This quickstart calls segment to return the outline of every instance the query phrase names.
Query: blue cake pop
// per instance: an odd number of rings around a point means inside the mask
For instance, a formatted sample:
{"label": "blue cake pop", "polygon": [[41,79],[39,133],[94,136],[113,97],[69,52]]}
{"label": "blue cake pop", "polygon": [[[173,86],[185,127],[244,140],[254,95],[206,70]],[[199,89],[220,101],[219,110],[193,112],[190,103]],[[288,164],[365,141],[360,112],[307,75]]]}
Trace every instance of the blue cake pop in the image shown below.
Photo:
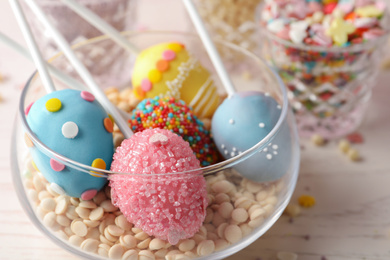
{"label": "blue cake pop", "polygon": [[[112,132],[113,130],[113,123],[104,110],[92,94],[86,91],[82,91],[67,89],[52,92],[39,99],[27,108],[26,112],[28,125],[41,142],[51,149],[68,158],[83,164],[106,170],[110,169],[114,149]],[[74,168],[66,166],[54,158],[49,157],[40,151],[36,146],[30,147],[33,160],[37,168],[51,184],[51,188],[59,194],[66,194],[73,197],[77,197],[87,200],[92,199],[101,188],[106,184],[107,180],[103,175],[95,172],[88,173],[80,171]]]}
{"label": "blue cake pop", "polygon": [[[252,147],[269,134],[276,124],[281,114],[281,106],[270,96],[260,92],[240,92],[235,93],[225,100],[218,108],[213,116],[211,129],[213,137],[219,151],[225,159],[229,159],[238,155]],[[233,167],[244,177],[257,182],[264,182],[277,180],[283,176],[287,171],[290,165],[292,148],[290,132],[287,122],[283,122],[280,129],[274,137],[266,143],[263,149],[242,162],[239,163]]]}

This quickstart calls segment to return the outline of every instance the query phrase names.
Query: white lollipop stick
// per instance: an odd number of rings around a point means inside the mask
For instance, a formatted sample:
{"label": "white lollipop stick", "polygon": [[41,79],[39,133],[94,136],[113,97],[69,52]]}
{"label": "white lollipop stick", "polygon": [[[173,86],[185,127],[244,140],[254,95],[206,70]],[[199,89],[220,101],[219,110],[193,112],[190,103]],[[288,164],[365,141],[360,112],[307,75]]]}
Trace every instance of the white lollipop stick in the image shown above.
{"label": "white lollipop stick", "polygon": [[[45,61],[45,65],[49,71],[52,75],[63,83],[69,86],[71,86],[77,89],[81,90],[85,90],[86,88],[85,86],[78,81],[71,77],[63,73],[59,70],[50,64],[46,62]],[[33,59],[29,51],[5,35],[0,32],[0,41],[1,41],[29,60],[33,62]]]}
{"label": "white lollipop stick", "polygon": [[209,35],[199,14],[197,11],[195,6],[191,0],[182,0],[196,29],[205,47],[206,51],[207,51],[214,66],[221,80],[223,85],[229,96],[233,95],[236,91],[225,68],[216,48]]}
{"label": "white lollipop stick", "polygon": [[126,138],[130,138],[133,134],[128,125],[126,121],[122,116],[118,109],[110,102],[103,92],[99,87],[89,72],[86,68],[76,56],[68,43],[65,39],[51,23],[41,9],[34,0],[24,0],[28,5],[52,36],[54,40],[58,45],[80,76],[85,82],[91,91],[96,97],[103,106],[114,118],[119,128]]}
{"label": "white lollipop stick", "polygon": [[103,33],[109,36],[119,45],[131,53],[138,54],[140,52],[138,48],[130,43],[127,39],[123,36],[113,27],[89,9],[73,0],[60,0],[71,9],[82,17],[87,21],[94,26]]}
{"label": "white lollipop stick", "polygon": [[28,47],[31,52],[31,55],[37,69],[40,74],[44,87],[48,93],[55,91],[54,84],[50,76],[44,60],[39,50],[32,33],[30,28],[27,22],[19,2],[16,0],[11,0],[9,1],[14,13],[20,28],[25,39]]}

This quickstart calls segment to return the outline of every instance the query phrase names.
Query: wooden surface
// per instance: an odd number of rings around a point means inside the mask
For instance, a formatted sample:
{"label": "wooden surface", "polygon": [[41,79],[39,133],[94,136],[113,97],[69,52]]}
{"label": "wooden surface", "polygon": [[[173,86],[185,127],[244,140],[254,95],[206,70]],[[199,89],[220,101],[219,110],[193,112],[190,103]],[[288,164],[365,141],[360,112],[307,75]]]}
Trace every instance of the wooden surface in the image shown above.
{"label": "wooden surface", "polygon": [[[390,259],[390,110],[389,94],[390,73],[381,72],[365,121],[359,129],[365,140],[363,144],[355,145],[363,157],[363,162],[353,163],[339,151],[336,144],[332,142],[321,148],[315,146],[309,142],[302,141],[302,155],[300,176],[292,201],[296,202],[298,197],[303,194],[313,195],[318,203],[312,208],[303,210],[301,215],[292,220],[286,216],[282,216],[272,228],[262,237],[245,249],[229,258],[230,260],[241,259],[255,260],[276,259],[277,252],[284,251],[296,253],[299,260],[343,260],[362,259],[379,260]],[[0,93],[2,100],[0,104],[0,169],[1,173],[0,190],[0,259],[75,259],[75,257],[57,246],[35,228],[21,207],[15,193],[11,178],[10,155],[10,138],[21,87],[33,70],[33,65],[0,43],[0,73],[5,78],[0,84]],[[5,33],[20,43],[24,43],[7,1],[0,1],[1,32]],[[149,6],[155,1],[146,1]],[[159,24],[161,30],[164,25]]]}

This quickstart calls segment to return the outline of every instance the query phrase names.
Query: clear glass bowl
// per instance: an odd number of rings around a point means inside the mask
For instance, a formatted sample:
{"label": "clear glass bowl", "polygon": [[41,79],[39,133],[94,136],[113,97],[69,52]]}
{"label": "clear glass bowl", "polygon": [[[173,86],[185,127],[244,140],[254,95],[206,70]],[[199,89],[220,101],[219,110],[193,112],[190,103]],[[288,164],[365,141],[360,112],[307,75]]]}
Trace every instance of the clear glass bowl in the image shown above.
{"label": "clear glass bowl", "polygon": [[[280,216],[287,205],[294,190],[298,176],[300,156],[297,130],[293,115],[289,108],[286,90],[278,75],[271,70],[259,57],[241,47],[221,41],[216,41],[216,45],[227,49],[252,66],[251,71],[256,71],[250,76],[244,71],[240,71],[240,63],[236,67],[229,62],[229,72],[238,92],[245,91],[266,91],[275,98],[280,106],[281,112],[276,125],[268,135],[254,146],[235,157],[201,169],[206,179],[208,204],[206,217],[201,228],[194,236],[175,246],[154,239],[127,222],[120,211],[112,205],[110,189],[108,185],[91,200],[87,201],[57,194],[46,181],[42,174],[35,169],[24,138],[27,133],[35,147],[48,156],[57,160],[69,167],[79,170],[81,174],[112,174],[116,173],[96,168],[73,161],[53,151],[38,140],[28,127],[24,111],[29,104],[46,94],[37,73],[33,74],[22,92],[19,107],[19,111],[14,126],[12,148],[12,159],[13,179],[20,202],[33,223],[46,235],[61,247],[77,256],[87,259],[103,259],[119,257],[123,259],[134,259],[134,254],[152,259],[222,259],[246,247],[266,232]],[[270,143],[282,127],[287,127],[290,136],[287,147],[290,161],[283,176],[275,181],[257,183],[241,177],[234,167],[247,162],[257,154],[271,148]],[[129,40],[142,49],[161,42],[174,41],[182,42],[212,73],[221,95],[225,93],[199,38],[191,34],[164,32],[148,32],[136,33],[128,32],[124,34]],[[110,87],[111,77],[123,79],[118,88],[125,89],[131,87],[129,77],[120,75],[131,75],[131,66],[135,55],[122,51],[117,64],[129,64],[129,66],[115,66],[115,64],[94,64],[102,69],[93,71],[103,89]],[[101,44],[113,43],[108,37],[102,36],[79,44],[74,47],[75,51],[85,56]],[[69,66],[66,59],[60,54],[52,59],[52,65],[61,67]],[[194,174],[182,173],[159,176],[162,178],[173,177],[185,180]],[[129,173],[129,178],[151,182],[153,177]],[[241,208],[236,216],[232,217],[232,210]],[[107,49],[102,55],[110,55],[111,49]],[[57,82],[58,89],[67,87]],[[100,217],[96,209],[103,208]]]}
{"label": "clear glass bowl", "polygon": [[384,34],[378,38],[361,43],[344,47],[334,46],[329,47],[294,43],[279,37],[267,29],[261,17],[265,4],[263,3],[258,6],[256,13],[256,20],[258,25],[259,43],[261,55],[279,74],[283,80],[287,88],[291,105],[295,113],[300,136],[305,137],[310,137],[314,134],[319,134],[326,138],[333,139],[344,136],[356,130],[362,121],[371,96],[372,89],[375,86],[381,59],[385,54],[389,32],[388,14],[379,22],[384,30]]}

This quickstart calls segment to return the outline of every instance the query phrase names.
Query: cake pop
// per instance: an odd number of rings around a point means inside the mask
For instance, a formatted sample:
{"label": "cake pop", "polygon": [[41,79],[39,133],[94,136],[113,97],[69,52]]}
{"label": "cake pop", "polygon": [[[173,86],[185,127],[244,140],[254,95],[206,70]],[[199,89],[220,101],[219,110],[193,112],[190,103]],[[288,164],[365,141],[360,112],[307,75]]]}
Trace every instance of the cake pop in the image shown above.
{"label": "cake pop", "polygon": [[196,115],[200,117],[211,117],[219,103],[219,97],[215,86],[210,74],[193,55],[188,52],[183,44],[175,42],[168,42],[155,45],[142,51],[137,58],[134,67],[132,81],[135,93],[138,98],[152,98],[159,95],[168,95],[184,101],[191,107]]}
{"label": "cake pop", "polygon": [[[281,114],[281,106],[270,96],[260,92],[239,92],[225,100],[219,107],[215,113],[212,122],[212,132],[217,148],[224,158],[227,159],[234,157],[252,147],[265,138],[275,126]],[[287,171],[290,164],[290,159],[292,151],[288,124],[284,122],[275,137],[264,144],[263,149],[234,167],[245,177],[253,181],[261,182],[268,181],[273,181],[283,176]]]}
{"label": "cake pop", "polygon": [[[200,16],[191,0],[182,0],[197,30],[223,84],[229,95],[217,109],[212,118],[212,134],[217,147],[226,159],[236,156],[241,153],[252,147],[265,138],[275,126],[280,116],[280,107],[272,97],[258,92],[245,92],[237,93],[224,66],[216,48],[210,37]],[[291,139],[289,129],[287,123],[283,123],[282,127],[274,137],[272,142],[270,148],[265,148],[261,151],[264,155],[258,153],[239,163],[234,166],[242,176],[256,182],[270,181],[278,179],[286,173],[289,165],[291,153]],[[267,152],[271,147],[274,151]]]}
{"label": "cake pop", "polygon": [[207,194],[205,178],[201,175],[200,165],[188,144],[180,136],[165,129],[155,128],[136,133],[129,139],[124,140],[116,150],[111,167],[111,171],[125,173],[110,175],[109,182],[113,204],[117,206],[130,223],[141,229],[148,234],[167,241],[172,244],[177,244],[179,240],[192,237],[199,229],[205,218],[207,203]]}
{"label": "cake pop", "polygon": [[[52,150],[72,160],[101,169],[109,170],[114,150],[112,133],[113,129],[113,124],[110,118],[91,93],[84,91],[65,89],[66,90],[55,91],[48,94],[39,99],[26,109],[27,123],[32,131],[42,143]],[[31,154],[34,162],[37,168],[50,183],[52,189],[58,193],[89,200],[104,186],[108,179],[97,173],[86,173],[78,170],[73,167],[66,166],[59,161],[46,155],[29,141]]]}
{"label": "cake pop", "polygon": [[201,166],[207,166],[217,162],[218,156],[216,149],[209,132],[204,126],[202,122],[194,115],[192,110],[186,105],[184,101],[169,97],[156,97],[152,99],[145,99],[139,103],[132,113],[129,122],[131,128],[133,132],[138,132],[150,128],[158,128],[167,129],[181,136],[186,141],[189,143],[192,150],[200,162]]}

